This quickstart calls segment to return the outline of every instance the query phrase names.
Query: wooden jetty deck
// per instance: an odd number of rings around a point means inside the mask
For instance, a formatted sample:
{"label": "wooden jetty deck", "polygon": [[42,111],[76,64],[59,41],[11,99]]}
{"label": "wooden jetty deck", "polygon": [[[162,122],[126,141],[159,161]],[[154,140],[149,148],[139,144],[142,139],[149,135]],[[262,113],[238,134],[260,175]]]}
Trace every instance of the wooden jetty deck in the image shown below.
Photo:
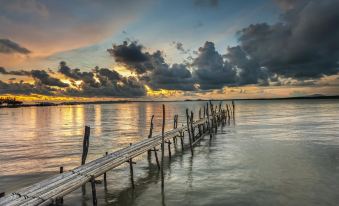
{"label": "wooden jetty deck", "polygon": [[[222,126],[229,125],[231,120],[234,119],[234,104],[232,100],[232,106],[226,104],[224,108],[220,102],[219,106],[214,107],[212,103],[206,105],[203,109],[199,111],[199,118],[193,121],[193,112],[189,113],[188,109],[186,110],[187,126],[178,127],[178,115],[174,115],[174,129],[164,132],[165,118],[165,107],[163,104],[163,118],[162,133],[152,136],[153,124],[153,116],[151,123],[150,134],[145,140],[131,145],[100,158],[85,164],[88,149],[89,127],[86,127],[84,141],[82,165],[74,169],[51,177],[47,179],[22,189],[0,198],[0,205],[16,206],[21,205],[31,206],[36,205],[41,205],[62,204],[63,197],[75,190],[83,187],[86,183],[90,182],[92,187],[93,205],[97,205],[95,185],[95,178],[104,175],[104,180],[106,185],[106,173],[119,165],[129,162],[131,175],[132,187],[134,187],[133,176],[133,163],[132,159],[146,152],[150,155],[154,151],[158,167],[161,171],[162,183],[162,189],[164,189],[163,164],[165,145],[167,142],[168,146],[169,158],[171,154],[170,144],[176,143],[180,140],[182,149],[189,147],[193,156],[193,146],[208,133],[212,138],[212,133],[216,133],[218,126]],[[161,146],[161,166],[160,166],[157,153],[157,146]],[[184,146],[184,137],[189,138],[189,144]]]}

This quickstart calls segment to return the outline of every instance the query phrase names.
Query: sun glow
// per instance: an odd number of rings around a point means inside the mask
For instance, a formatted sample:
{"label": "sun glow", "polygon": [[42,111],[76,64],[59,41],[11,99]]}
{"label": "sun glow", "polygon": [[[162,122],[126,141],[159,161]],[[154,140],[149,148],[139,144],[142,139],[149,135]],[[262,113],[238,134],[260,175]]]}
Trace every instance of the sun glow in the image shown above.
{"label": "sun glow", "polygon": [[176,90],[168,90],[164,89],[154,90],[147,85],[145,85],[146,93],[147,91],[147,96],[154,97],[161,97],[174,96],[178,93],[177,92]]}

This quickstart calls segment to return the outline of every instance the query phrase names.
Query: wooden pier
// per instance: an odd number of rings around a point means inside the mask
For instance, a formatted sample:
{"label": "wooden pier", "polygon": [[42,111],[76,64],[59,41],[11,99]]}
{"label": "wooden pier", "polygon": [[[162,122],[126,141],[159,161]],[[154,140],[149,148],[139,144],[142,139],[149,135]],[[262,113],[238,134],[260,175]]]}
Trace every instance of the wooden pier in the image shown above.
{"label": "wooden pier", "polygon": [[[64,172],[64,168],[60,168],[60,173],[47,179],[12,193],[0,198],[0,205],[16,206],[23,205],[30,206],[41,205],[62,204],[66,195],[82,187],[87,183],[91,183],[92,191],[93,205],[97,205],[95,183],[95,179],[103,174],[105,187],[106,185],[106,173],[116,167],[127,162],[130,166],[131,179],[132,187],[134,188],[133,170],[134,158],[146,152],[150,155],[154,152],[157,165],[161,173],[161,178],[162,182],[161,187],[164,191],[164,175],[163,170],[165,143],[168,146],[169,158],[171,158],[171,144],[176,144],[180,139],[182,150],[189,146],[192,155],[194,154],[193,146],[203,138],[208,133],[212,139],[212,134],[216,133],[219,126],[224,126],[229,125],[232,120],[235,121],[235,106],[233,100],[231,105],[223,105],[221,103],[215,107],[210,100],[204,108],[200,109],[198,119],[194,120],[193,112],[186,111],[186,126],[178,126],[178,115],[174,115],[174,128],[168,131],[164,131],[165,123],[165,105],[163,105],[163,121],[161,134],[152,135],[153,127],[153,117],[152,115],[150,132],[149,136],[140,142],[131,144],[127,147],[106,155],[105,156],[85,164],[88,151],[89,142],[90,128],[86,126],[83,145],[83,153],[81,161],[82,165],[74,169]],[[161,146],[161,163],[159,163],[157,146]],[[184,145],[184,138],[189,138],[189,145]]]}

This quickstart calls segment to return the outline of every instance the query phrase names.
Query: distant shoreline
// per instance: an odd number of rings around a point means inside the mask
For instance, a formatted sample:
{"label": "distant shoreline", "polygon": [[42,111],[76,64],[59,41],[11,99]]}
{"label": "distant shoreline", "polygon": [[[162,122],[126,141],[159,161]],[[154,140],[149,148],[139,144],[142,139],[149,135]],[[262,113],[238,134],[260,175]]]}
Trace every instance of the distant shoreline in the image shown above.
{"label": "distant shoreline", "polygon": [[[210,101],[206,99],[187,99],[185,100],[129,100],[107,101],[99,101],[77,102],[70,102],[52,103],[48,102],[38,103],[29,104],[15,105],[1,105],[0,108],[11,108],[30,107],[47,107],[52,106],[73,105],[77,105],[98,104],[111,104],[128,103],[149,102],[179,102],[200,101]],[[334,95],[336,96],[311,96],[293,97],[271,98],[240,99],[211,99],[211,101],[233,101],[231,100],[238,101],[254,101],[275,100],[303,100],[324,99],[339,99],[339,95]]]}

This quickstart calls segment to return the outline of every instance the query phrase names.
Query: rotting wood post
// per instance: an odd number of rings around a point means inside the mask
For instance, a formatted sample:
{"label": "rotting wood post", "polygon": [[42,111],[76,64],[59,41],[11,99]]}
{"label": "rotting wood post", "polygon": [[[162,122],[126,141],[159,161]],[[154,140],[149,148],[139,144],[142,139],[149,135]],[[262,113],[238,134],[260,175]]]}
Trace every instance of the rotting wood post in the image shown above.
{"label": "rotting wood post", "polygon": [[[128,162],[129,162],[130,170],[130,175],[132,188],[135,189],[134,178],[133,164],[134,162],[133,163],[132,158],[130,158]],[[132,146],[132,143],[130,143],[130,146]]]}
{"label": "rotting wood post", "polygon": [[0,198],[4,197],[5,196],[5,192],[0,192]]}
{"label": "rotting wood post", "polygon": [[190,129],[189,118],[188,109],[186,109],[186,113],[187,123],[187,130],[189,137],[189,142],[192,156],[193,154],[192,139]]}
{"label": "rotting wood post", "polygon": [[162,136],[161,151],[161,155],[162,153],[161,158],[161,188],[163,192],[164,188],[164,137],[165,121],[165,106],[163,103],[162,107],[163,105],[163,113],[162,130]]}
{"label": "rotting wood post", "polygon": [[91,176],[91,181],[90,179],[92,191],[92,196],[93,206],[97,206],[97,201],[96,190],[95,177],[93,176]]}
{"label": "rotting wood post", "polygon": [[90,131],[90,127],[89,126],[85,126],[85,131],[83,141],[83,149],[82,158],[81,165],[84,165],[86,161],[88,152],[89,144]]}
{"label": "rotting wood post", "polygon": [[[105,171],[104,176],[104,187],[106,191],[107,189],[107,175]],[[105,152],[105,156],[109,155],[108,154],[108,152]]]}

